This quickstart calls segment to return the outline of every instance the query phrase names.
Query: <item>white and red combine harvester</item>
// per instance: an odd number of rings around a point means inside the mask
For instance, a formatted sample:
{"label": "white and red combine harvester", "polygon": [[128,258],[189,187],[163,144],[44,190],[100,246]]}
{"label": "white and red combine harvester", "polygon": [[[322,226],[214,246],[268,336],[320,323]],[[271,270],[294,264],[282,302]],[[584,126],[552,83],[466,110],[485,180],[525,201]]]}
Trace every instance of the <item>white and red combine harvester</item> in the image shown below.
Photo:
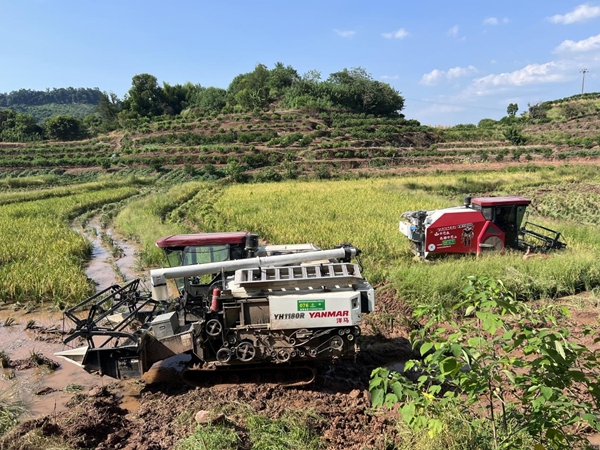
{"label": "white and red combine harvester", "polygon": [[[66,311],[66,315],[76,326],[64,341],[70,343],[78,339],[85,341],[86,345],[56,354],[82,365],[84,369],[117,378],[139,377],[157,362],[182,353],[190,354],[191,361],[182,375],[183,381],[195,386],[218,383],[271,381],[286,384],[307,384],[315,378],[315,369],[312,361],[354,357],[358,350],[356,339],[360,334],[362,315],[374,310],[374,290],[361,274],[359,265],[351,262],[361,251],[347,243],[330,250],[321,250],[311,244],[258,246],[258,236],[245,232],[178,235],[158,239],[157,244],[165,253],[171,267],[151,270],[152,294],[139,291],[139,279],[122,286],[111,286]],[[173,297],[169,295],[168,280],[173,280],[178,293]]]}
{"label": "white and red combine harvester", "polygon": [[427,211],[411,211],[403,213],[399,226],[401,232],[413,242],[415,254],[422,258],[438,254],[459,254],[470,253],[478,255],[485,251],[501,251],[507,248],[544,252],[553,249],[561,249],[567,246],[560,240],[561,234],[545,227],[528,222],[523,223],[527,207],[531,204],[531,200],[521,197],[487,197],[473,198],[466,196],[464,206]]}

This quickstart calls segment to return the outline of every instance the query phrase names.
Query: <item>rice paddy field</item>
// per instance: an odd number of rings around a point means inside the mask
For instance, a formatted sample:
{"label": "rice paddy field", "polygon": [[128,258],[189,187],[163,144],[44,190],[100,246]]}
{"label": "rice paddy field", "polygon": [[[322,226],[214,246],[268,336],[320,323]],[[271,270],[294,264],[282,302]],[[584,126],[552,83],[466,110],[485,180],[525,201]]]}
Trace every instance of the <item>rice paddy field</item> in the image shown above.
{"label": "rice paddy field", "polygon": [[91,245],[86,239],[70,228],[70,221],[79,215],[128,198],[137,193],[137,188],[112,182],[82,184],[77,186],[19,192],[0,192],[0,301],[7,303],[37,303],[50,302],[60,306],[79,301],[93,290],[93,285],[85,276],[84,265],[91,252]]}
{"label": "rice paddy field", "polygon": [[[424,438],[423,446],[406,444],[414,437],[401,421],[371,407],[366,386],[370,366],[404,361],[410,352],[405,327],[409,310],[424,304],[455,304],[467,276],[478,275],[501,279],[521,300],[552,299],[582,292],[591,292],[589,306],[597,308],[597,294],[600,288],[599,236],[600,170],[593,166],[540,167],[532,165],[517,169],[482,172],[434,172],[426,174],[332,180],[242,184],[198,181],[165,183],[158,178],[108,175],[94,182],[63,182],[51,184],[25,179],[0,186],[0,304],[8,311],[16,303],[27,311],[41,305],[61,308],[78,302],[95,292],[94,282],[85,276],[86,263],[91,259],[92,244],[80,233],[88,221],[100,224],[138,248],[136,265],[146,271],[166,263],[154,241],[165,235],[205,231],[248,231],[260,234],[262,242],[275,244],[312,242],[324,249],[347,242],[362,249],[363,274],[377,288],[378,309],[365,320],[364,350],[357,361],[343,367],[331,387],[324,381],[319,387],[274,391],[268,385],[251,388],[245,398],[241,387],[219,390],[194,389],[179,396],[153,388],[142,394],[142,407],[114,427],[114,436],[136,428],[155,431],[158,422],[167,442],[181,441],[178,448],[193,448],[212,439],[236,441],[237,433],[221,436],[222,427],[196,428],[191,407],[198,405],[247,420],[249,433],[253,433],[253,417],[272,427],[287,419],[270,410],[254,409],[269,404],[279,412],[284,404],[298,405],[302,414],[315,410],[314,422],[295,418],[301,431],[313,430],[297,445],[278,444],[272,448],[324,448],[321,441],[343,433],[344,438],[330,448],[348,448],[346,443],[368,439],[374,445],[354,448],[440,448],[442,440]],[[439,258],[430,262],[415,261],[408,241],[398,230],[400,215],[405,211],[461,205],[465,196],[520,195],[533,199],[529,220],[560,231],[569,246],[544,258],[523,259],[523,253],[488,254],[479,258],[469,255]],[[83,428],[72,431],[76,437],[88,429],[100,430],[116,417],[112,409],[101,419],[99,413],[112,405],[99,397],[91,408],[68,412],[64,423],[81,423]],[[446,420],[449,439],[462,439],[464,431],[455,427],[456,411],[451,410]],[[39,444],[21,448],[50,448],[51,442],[39,431]],[[290,425],[284,423],[272,433],[278,436],[291,436]],[[135,431],[139,439],[153,439],[152,431]],[[251,438],[256,442],[271,435],[264,430]],[[385,422],[388,435],[372,431]],[[353,416],[359,417],[342,430],[338,426]],[[467,448],[461,443],[443,448]],[[248,402],[242,413],[234,409]],[[585,318],[596,321],[597,313]]]}
{"label": "rice paddy field", "polygon": [[[255,232],[269,243],[289,243],[312,242],[325,249],[347,241],[363,250],[362,262],[368,279],[374,284],[392,284],[400,298],[413,305],[435,301],[453,302],[466,275],[483,275],[501,279],[523,299],[563,296],[594,289],[600,284],[600,263],[597,256],[600,245],[600,238],[596,230],[600,200],[600,172],[594,167],[538,168],[534,166],[516,171],[471,174],[450,173],[384,178],[369,178],[341,181],[295,182],[235,185],[193,184],[176,186],[170,193],[153,195],[128,205],[116,219],[117,226],[133,234],[144,223],[154,223],[157,231],[139,237],[145,249],[158,237],[168,232],[245,230]],[[405,211],[461,205],[465,194],[478,195],[522,195],[533,199],[530,220],[562,232],[568,246],[565,251],[555,252],[547,259],[524,260],[518,251],[482,257],[466,256],[439,259],[431,263],[415,262],[408,241],[398,231],[399,216]],[[187,200],[171,202],[169,208],[169,198]],[[142,210],[154,217],[140,216]],[[186,188],[188,194],[180,196]],[[193,188],[198,192],[192,197]]]}
{"label": "rice paddy field", "polygon": [[[190,182],[158,187],[143,186],[133,178],[128,179],[107,177],[100,181],[39,189],[31,186],[3,189],[0,193],[0,302],[52,302],[60,306],[77,302],[93,291],[93,285],[85,276],[84,267],[90,252],[90,244],[72,228],[74,219],[112,209],[113,225],[118,232],[138,242],[140,266],[147,268],[163,264],[162,255],[153,243],[161,236],[185,232],[246,230],[259,234],[263,241],[271,243],[295,243],[312,242],[325,249],[348,241],[363,250],[362,261],[364,272],[373,285],[392,285],[397,296],[411,305],[439,301],[451,304],[467,275],[483,275],[501,279],[523,299],[563,296],[596,289],[600,284],[600,237],[596,229],[600,216],[600,170],[593,166],[567,166],[555,168],[531,166],[500,172],[443,173],[330,181],[292,181],[276,183],[237,184]],[[438,259],[430,263],[415,261],[408,241],[398,230],[399,216],[405,211],[461,205],[464,194],[477,195],[521,195],[534,199],[530,220],[562,232],[568,244],[567,250],[553,253],[549,258],[526,260],[517,252],[482,257],[466,256]]]}

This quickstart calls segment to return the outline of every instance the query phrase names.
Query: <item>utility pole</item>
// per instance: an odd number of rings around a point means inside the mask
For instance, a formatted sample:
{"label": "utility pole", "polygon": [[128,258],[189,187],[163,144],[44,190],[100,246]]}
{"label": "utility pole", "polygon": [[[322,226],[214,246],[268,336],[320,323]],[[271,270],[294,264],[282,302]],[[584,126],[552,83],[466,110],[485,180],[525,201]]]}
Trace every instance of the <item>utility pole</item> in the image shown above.
{"label": "utility pole", "polygon": [[583,96],[584,91],[585,75],[585,74],[589,72],[587,68],[586,70],[585,68],[579,72],[583,74],[582,85],[582,89],[581,93]]}

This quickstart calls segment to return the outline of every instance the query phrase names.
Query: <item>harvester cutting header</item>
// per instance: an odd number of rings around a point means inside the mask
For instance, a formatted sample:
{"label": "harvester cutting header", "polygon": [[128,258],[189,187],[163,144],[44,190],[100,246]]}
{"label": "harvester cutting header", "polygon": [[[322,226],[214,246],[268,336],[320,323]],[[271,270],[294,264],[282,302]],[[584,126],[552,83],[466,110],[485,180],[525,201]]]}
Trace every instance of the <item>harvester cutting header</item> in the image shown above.
{"label": "harvester cutting header", "polygon": [[399,226],[401,232],[413,242],[415,255],[424,259],[430,255],[451,253],[458,254],[470,253],[478,255],[486,251],[501,251],[507,248],[544,252],[555,249],[566,248],[566,243],[561,241],[561,233],[527,221],[523,222],[527,207],[531,204],[531,200],[521,197],[487,197],[473,198],[466,196],[464,206],[427,211],[411,211],[403,213]]}

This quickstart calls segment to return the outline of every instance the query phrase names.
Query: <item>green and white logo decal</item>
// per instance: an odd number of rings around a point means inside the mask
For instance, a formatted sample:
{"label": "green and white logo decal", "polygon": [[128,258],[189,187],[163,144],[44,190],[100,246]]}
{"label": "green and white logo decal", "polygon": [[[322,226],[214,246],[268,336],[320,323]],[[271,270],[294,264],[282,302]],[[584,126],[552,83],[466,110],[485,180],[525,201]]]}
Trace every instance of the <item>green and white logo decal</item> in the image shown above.
{"label": "green and white logo decal", "polygon": [[325,311],[325,300],[309,300],[311,301],[303,300],[298,300],[298,311]]}

